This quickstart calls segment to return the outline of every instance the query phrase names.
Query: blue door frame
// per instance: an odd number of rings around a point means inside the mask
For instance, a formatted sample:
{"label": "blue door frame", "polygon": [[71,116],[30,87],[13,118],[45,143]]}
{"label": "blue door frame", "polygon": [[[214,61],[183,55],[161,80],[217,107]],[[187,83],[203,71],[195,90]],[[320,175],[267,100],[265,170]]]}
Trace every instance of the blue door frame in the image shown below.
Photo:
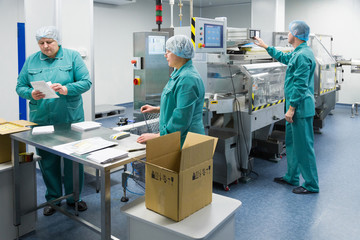
{"label": "blue door frame", "polygon": [[[17,23],[18,41],[18,72],[19,74],[25,62],[26,57],[25,48],[25,23]],[[27,120],[27,114],[26,99],[19,97],[19,119],[22,120]]]}

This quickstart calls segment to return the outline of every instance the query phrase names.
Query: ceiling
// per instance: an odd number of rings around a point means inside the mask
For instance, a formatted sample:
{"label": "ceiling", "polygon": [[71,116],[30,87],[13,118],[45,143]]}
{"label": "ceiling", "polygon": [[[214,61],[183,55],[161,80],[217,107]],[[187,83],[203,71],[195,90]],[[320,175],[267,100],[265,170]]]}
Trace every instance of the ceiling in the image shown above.
{"label": "ceiling", "polygon": [[[251,0],[193,0],[193,6],[195,7],[199,7],[203,8],[208,7],[212,7],[219,6],[236,4],[249,3],[251,3]],[[183,4],[185,5],[189,5],[190,0],[182,0]],[[169,0],[163,0],[163,4],[169,2]],[[179,2],[179,0],[175,0],[175,1],[176,6]]]}

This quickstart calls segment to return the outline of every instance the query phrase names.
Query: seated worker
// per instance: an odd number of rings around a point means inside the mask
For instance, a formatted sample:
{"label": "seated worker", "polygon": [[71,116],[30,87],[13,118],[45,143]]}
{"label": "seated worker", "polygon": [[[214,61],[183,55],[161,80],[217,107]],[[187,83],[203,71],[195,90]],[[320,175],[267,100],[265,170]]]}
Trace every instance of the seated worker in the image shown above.
{"label": "seated worker", "polygon": [[166,43],[166,51],[165,56],[170,67],[175,67],[168,82],[164,88],[161,97],[160,106],[143,105],[140,109],[142,113],[160,113],[159,122],[159,129],[160,133],[156,134],[152,133],[146,133],[141,135],[136,141],[140,143],[145,143],[149,140],[154,138],[179,131],[181,132],[181,146],[182,146],[188,132],[204,134],[204,128],[202,118],[202,112],[204,101],[205,89],[200,75],[192,63],[191,59],[194,55],[194,50],[192,42],[188,37],[181,35],[177,35],[168,39]]}
{"label": "seated worker", "polygon": [[[90,80],[90,75],[79,53],[75,51],[63,48],[59,41],[59,35],[57,29],[52,26],[39,28],[36,33],[36,40],[41,50],[27,58],[25,63],[18,77],[16,91],[21,97],[29,100],[30,120],[40,125],[50,125],[66,123],[72,123],[84,121],[84,116],[83,103],[81,95],[90,89],[92,84]],[[56,199],[62,196],[62,181],[60,157],[40,149],[36,149],[38,155],[42,158],[39,162],[40,167],[47,190],[45,196],[46,200],[49,201]],[[39,91],[35,91],[32,87],[31,82],[40,81],[42,80],[52,83],[50,87],[58,94],[59,98],[44,99],[45,95]],[[72,161],[64,158],[64,186],[66,195],[73,193]],[[79,174],[80,194],[82,189],[84,174],[83,165],[79,165]],[[56,210],[50,206],[45,206],[43,213],[46,216],[51,216]],[[87,209],[87,204],[83,201],[78,202],[78,211],[84,211]],[[73,197],[67,199],[67,204],[72,207],[75,206]]]}

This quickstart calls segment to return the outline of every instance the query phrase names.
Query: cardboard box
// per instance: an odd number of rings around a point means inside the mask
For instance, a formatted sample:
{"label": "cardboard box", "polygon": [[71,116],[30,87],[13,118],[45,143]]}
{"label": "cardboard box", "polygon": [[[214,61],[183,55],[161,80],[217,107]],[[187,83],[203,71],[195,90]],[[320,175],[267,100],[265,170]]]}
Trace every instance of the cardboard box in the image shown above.
{"label": "cardboard box", "polygon": [[145,190],[145,204],[147,208],[176,221],[180,221],[200,209],[211,203],[212,199],[212,195],[213,163],[212,159],[218,138],[193,133],[189,132],[187,136],[182,149],[180,149],[180,132],[176,132],[152,140],[147,142],[146,161]]}
{"label": "cardboard box", "polygon": [[[36,124],[24,120],[20,120],[14,121],[9,122],[4,119],[0,119],[0,163],[11,161],[11,143],[10,134],[18,132],[30,130],[31,129],[25,126],[28,126],[36,125]],[[26,152],[26,146],[24,143],[20,143],[22,144],[19,144],[19,152]]]}

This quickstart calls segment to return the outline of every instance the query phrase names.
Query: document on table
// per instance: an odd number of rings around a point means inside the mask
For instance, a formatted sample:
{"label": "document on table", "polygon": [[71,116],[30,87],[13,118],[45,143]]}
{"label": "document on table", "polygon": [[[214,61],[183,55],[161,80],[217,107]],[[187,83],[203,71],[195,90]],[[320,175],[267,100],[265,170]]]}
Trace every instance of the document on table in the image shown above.
{"label": "document on table", "polygon": [[41,92],[45,95],[44,99],[56,98],[60,98],[59,97],[56,93],[50,86],[52,84],[49,80],[49,82],[41,81],[34,81],[36,82],[31,82],[32,87],[36,90],[40,91]]}
{"label": "document on table", "polygon": [[147,145],[138,143],[135,141],[124,141],[122,142],[121,143],[121,147],[127,151],[129,152],[133,152],[146,150],[146,146]]}
{"label": "document on table", "polygon": [[54,126],[52,125],[48,125],[50,126],[42,126],[34,127],[32,130],[32,135],[38,135],[45,134],[49,134],[54,132]]}
{"label": "document on table", "polygon": [[101,127],[102,124],[97,122],[91,121],[83,121],[85,122],[80,122],[71,124],[71,128],[74,130],[81,131],[85,131],[95,129]]}
{"label": "document on table", "polygon": [[75,153],[80,155],[95,151],[101,149],[116,145],[117,145],[117,143],[112,141],[108,141],[100,137],[92,137],[94,138],[90,138],[81,140],[59,145],[52,147],[56,150],[64,153],[69,154]]}
{"label": "document on table", "polygon": [[100,150],[90,153],[87,157],[87,159],[103,164],[118,160],[124,158],[128,157],[128,153],[125,151],[119,149],[113,148],[106,148],[101,150]]}

